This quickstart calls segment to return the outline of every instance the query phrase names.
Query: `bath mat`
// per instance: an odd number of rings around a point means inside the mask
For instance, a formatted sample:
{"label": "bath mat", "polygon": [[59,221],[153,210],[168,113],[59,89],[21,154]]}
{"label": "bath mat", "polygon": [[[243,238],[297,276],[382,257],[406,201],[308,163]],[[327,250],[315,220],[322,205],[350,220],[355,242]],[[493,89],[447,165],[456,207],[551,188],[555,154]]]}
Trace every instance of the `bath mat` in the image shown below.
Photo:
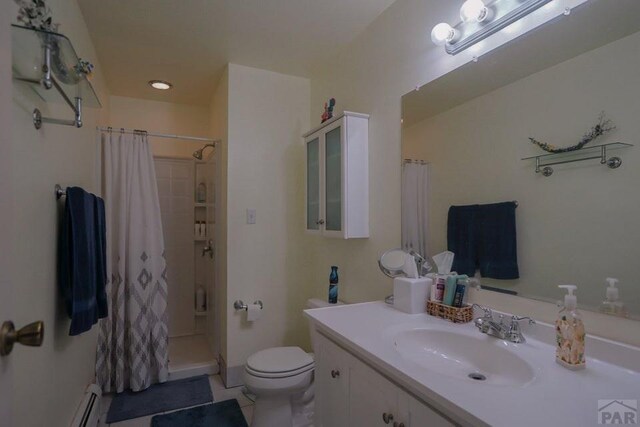
{"label": "bath mat", "polygon": [[108,411],[106,422],[111,423],[158,413],[212,402],[213,398],[208,376],[204,375],[154,385],[143,391],[138,392],[126,391],[115,395]]}
{"label": "bath mat", "polygon": [[162,415],[157,415],[152,418],[151,427],[181,427],[185,426],[194,427],[248,427],[237,400],[232,399],[208,405],[199,406]]}

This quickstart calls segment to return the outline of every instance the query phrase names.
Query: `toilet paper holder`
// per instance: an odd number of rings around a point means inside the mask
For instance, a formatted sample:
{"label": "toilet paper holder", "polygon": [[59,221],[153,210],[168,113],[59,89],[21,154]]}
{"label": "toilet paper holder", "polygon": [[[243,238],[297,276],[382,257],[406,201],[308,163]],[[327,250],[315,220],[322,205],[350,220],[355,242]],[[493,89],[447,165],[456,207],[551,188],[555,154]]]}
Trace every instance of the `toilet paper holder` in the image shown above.
{"label": "toilet paper holder", "polygon": [[[233,305],[234,309],[237,310],[243,310],[247,311],[248,309],[248,305],[246,304],[241,300],[236,300]],[[263,304],[261,300],[257,300],[253,303],[260,306],[260,309],[263,309]]]}

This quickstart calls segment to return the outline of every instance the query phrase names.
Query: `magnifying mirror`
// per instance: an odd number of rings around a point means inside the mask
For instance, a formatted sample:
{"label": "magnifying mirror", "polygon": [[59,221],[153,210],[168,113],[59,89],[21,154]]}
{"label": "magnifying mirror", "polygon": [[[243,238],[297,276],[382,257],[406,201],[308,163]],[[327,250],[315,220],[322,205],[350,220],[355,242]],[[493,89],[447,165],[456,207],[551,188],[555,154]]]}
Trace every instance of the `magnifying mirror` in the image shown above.
{"label": "magnifying mirror", "polygon": [[399,248],[395,248],[387,251],[382,254],[378,261],[379,266],[382,272],[389,277],[393,278],[398,277],[404,275],[403,268],[405,261],[407,253],[403,249]]}

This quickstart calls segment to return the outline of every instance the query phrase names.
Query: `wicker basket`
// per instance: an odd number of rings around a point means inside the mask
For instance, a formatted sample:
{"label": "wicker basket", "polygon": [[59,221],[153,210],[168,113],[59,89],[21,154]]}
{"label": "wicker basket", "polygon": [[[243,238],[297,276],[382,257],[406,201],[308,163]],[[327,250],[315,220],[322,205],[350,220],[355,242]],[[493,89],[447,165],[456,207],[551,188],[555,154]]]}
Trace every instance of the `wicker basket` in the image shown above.
{"label": "wicker basket", "polygon": [[454,307],[431,301],[427,301],[427,313],[430,315],[442,318],[457,323],[469,323],[473,318],[473,309],[471,305],[466,305],[460,308]]}

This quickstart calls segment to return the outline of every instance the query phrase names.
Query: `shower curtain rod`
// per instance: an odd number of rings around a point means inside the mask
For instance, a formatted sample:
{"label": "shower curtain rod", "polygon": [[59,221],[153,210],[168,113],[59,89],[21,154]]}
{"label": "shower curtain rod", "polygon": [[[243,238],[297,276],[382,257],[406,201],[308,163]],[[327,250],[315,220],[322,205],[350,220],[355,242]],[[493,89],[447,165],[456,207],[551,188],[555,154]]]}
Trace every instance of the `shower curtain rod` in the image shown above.
{"label": "shower curtain rod", "polygon": [[165,138],[179,139],[197,141],[201,141],[210,142],[215,144],[221,142],[221,140],[211,139],[213,138],[200,137],[188,136],[172,134],[166,134],[151,132],[143,130],[135,129],[130,129],[107,127],[97,127],[98,130],[102,132],[117,131],[129,134],[144,132],[149,136]]}

